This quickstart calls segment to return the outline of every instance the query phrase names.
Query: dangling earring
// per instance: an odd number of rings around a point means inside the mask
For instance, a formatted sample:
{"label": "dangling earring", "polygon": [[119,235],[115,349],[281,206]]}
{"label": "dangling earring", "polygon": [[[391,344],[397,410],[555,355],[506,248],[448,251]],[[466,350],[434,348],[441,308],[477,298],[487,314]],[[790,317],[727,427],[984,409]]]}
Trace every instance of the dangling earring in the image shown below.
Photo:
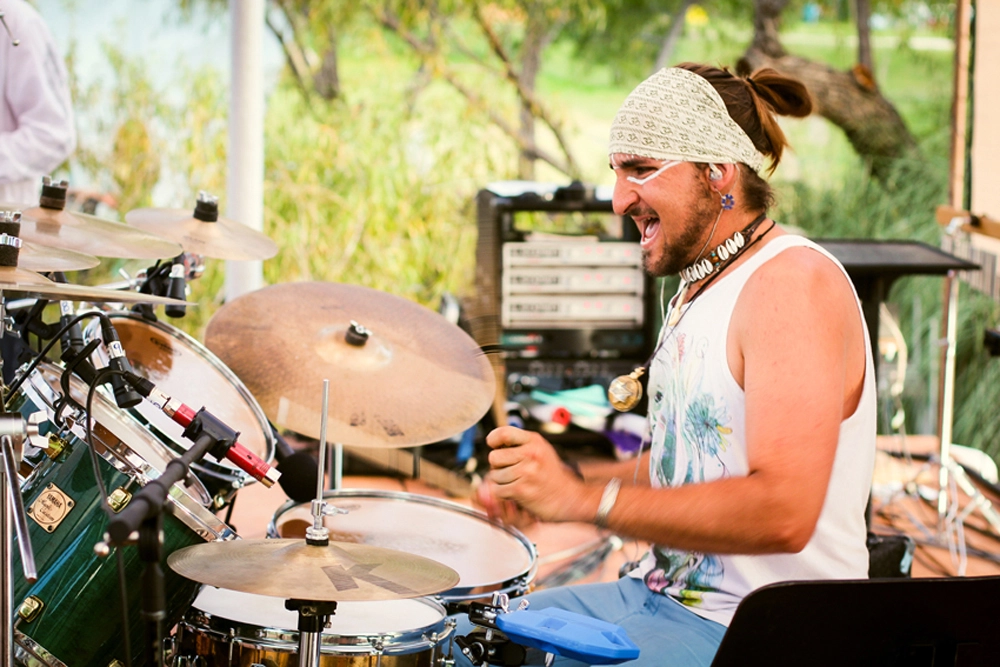
{"label": "dangling earring", "polygon": [[721,205],[723,210],[732,210],[735,205],[735,198],[730,194],[728,193],[721,196]]}

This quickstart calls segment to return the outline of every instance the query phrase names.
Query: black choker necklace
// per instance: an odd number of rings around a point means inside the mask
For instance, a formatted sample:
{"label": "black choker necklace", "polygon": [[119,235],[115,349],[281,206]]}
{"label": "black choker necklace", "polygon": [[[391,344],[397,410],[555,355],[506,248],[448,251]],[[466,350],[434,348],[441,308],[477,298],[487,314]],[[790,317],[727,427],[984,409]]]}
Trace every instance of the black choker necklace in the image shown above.
{"label": "black choker necklace", "polygon": [[[676,296],[668,318],[663,326],[670,326],[671,330],[661,338],[659,343],[645,364],[637,368],[631,374],[618,376],[610,384],[608,390],[608,399],[614,409],[621,412],[630,411],[640,402],[643,392],[639,378],[647,371],[653,359],[666,340],[675,330],[682,316],[681,307],[686,296],[689,285],[693,282],[685,277],[685,272],[701,263],[697,261],[692,267],[688,267],[681,272],[683,284]],[[762,213],[741,231],[735,233],[731,238],[719,245],[715,251],[708,256],[712,259],[710,270],[705,275],[710,277],[697,290],[688,302],[692,303],[702,292],[736,257],[766,236],[775,227],[774,222],[755,239],[750,240],[757,228],[766,218],[766,213]],[[735,241],[736,237],[743,239],[734,252],[729,252],[728,244]],[[725,256],[721,257],[720,248],[725,250]],[[707,258],[701,262],[708,262]]]}

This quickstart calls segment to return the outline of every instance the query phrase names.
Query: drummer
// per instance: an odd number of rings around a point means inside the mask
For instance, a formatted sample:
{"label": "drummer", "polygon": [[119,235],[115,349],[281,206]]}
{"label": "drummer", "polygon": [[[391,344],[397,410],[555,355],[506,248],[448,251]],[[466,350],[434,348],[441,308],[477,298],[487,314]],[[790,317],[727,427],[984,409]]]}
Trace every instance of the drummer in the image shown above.
{"label": "drummer", "polygon": [[[637,665],[710,665],[739,601],[755,589],[778,581],[867,578],[865,511],[874,462],[876,400],[872,354],[860,305],[843,267],[818,246],[777,226],[766,214],[774,194],[763,177],[775,169],[787,144],[775,115],[808,116],[812,107],[803,84],[766,68],[744,78],[706,65],[685,64],[656,72],[629,94],[613,122],[609,152],[615,177],[614,211],[632,218],[640,230],[645,269],[655,277],[680,273],[682,280],[647,368],[651,449],[636,462],[610,463],[585,469],[581,479],[565,466],[543,436],[505,425],[488,434],[491,470],[478,494],[487,511],[505,521],[585,521],[653,545],[637,567],[616,582],[554,588],[530,595],[531,608],[560,607],[622,626],[641,650]],[[613,401],[629,405],[637,398],[627,382],[613,390]],[[467,634],[471,627],[461,622],[457,634]]]}

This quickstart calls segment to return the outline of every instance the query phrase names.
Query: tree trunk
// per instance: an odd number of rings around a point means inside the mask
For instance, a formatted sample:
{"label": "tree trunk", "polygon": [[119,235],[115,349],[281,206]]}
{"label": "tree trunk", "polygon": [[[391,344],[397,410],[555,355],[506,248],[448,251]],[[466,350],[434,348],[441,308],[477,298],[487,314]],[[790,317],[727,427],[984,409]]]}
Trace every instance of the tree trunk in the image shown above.
{"label": "tree trunk", "polygon": [[328,45],[322,59],[320,67],[313,80],[316,92],[325,100],[333,100],[340,96],[340,89],[337,48],[338,40],[335,27],[330,26],[328,30]]}
{"label": "tree trunk", "polygon": [[858,38],[858,64],[866,68],[874,81],[874,69],[870,36],[870,23],[871,13],[870,0],[855,0],[856,4],[856,15]]}
{"label": "tree trunk", "polygon": [[[542,52],[548,40],[548,28],[544,15],[544,10],[533,3],[528,8],[527,22],[521,56],[521,70],[518,76],[521,87],[533,95],[541,62]],[[522,138],[522,145],[535,145],[535,115],[530,105],[522,101],[520,111],[520,134]],[[519,178],[530,181],[535,179],[535,156],[521,150],[519,155],[518,166]]]}
{"label": "tree trunk", "polygon": [[751,45],[737,66],[737,71],[744,72],[766,66],[801,80],[812,95],[816,112],[832,122],[843,130],[855,151],[863,158],[870,162],[873,176],[882,181],[887,178],[890,167],[895,160],[916,153],[916,142],[895,107],[856,69],[846,72],[839,71],[827,65],[786,54],[778,39],[777,26],[780,13],[787,4],[787,0],[755,0],[755,34]]}
{"label": "tree trunk", "polygon": [[686,14],[691,5],[694,4],[694,0],[682,0],[672,17],[669,31],[662,45],[651,73],[654,73],[667,66],[676,45],[682,34],[685,23]]}

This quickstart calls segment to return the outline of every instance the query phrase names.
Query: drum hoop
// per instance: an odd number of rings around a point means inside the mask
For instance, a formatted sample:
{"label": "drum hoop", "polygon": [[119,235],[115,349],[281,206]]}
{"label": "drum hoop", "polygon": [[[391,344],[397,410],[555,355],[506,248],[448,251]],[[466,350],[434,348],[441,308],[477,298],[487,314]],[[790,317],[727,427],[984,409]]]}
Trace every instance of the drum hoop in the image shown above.
{"label": "drum hoop", "polygon": [[[269,421],[255,398],[238,376],[203,344],[182,330],[159,320],[150,322],[132,311],[120,311],[107,314],[111,319],[127,319],[152,328],[169,337],[176,338],[189,347],[230,383],[251,410],[264,437],[266,450],[260,458],[268,462],[274,459],[276,448],[276,440]],[[242,480],[242,486],[255,481],[251,476],[232,465],[203,460],[197,466],[212,476],[228,482],[235,476]],[[150,428],[180,446],[173,438],[150,425]]]}
{"label": "drum hoop", "polygon": [[[433,598],[413,598],[413,600],[433,608],[441,617],[432,624],[419,628],[381,633],[361,633],[353,635],[341,635],[323,632],[321,642],[321,653],[372,655],[380,654],[389,655],[412,653],[415,649],[432,648],[449,635],[453,628],[448,622],[446,609]],[[215,614],[193,605],[180,624],[189,627],[192,633],[208,635],[220,641],[258,648],[284,649],[297,647],[299,642],[299,630],[257,625]],[[378,642],[384,647],[380,650],[376,648]]]}
{"label": "drum hoop", "polygon": [[[207,509],[192,495],[177,483],[170,488],[167,500],[173,508],[172,514],[205,541],[227,540],[234,539],[236,535],[232,528]],[[105,445],[103,452],[98,452],[98,456],[111,466],[143,486],[160,476],[162,472],[135,450],[133,445],[120,439],[116,434],[112,433],[113,437],[128,449],[128,458],[117,457],[113,451],[118,449]],[[33,373],[47,390],[45,394],[32,377],[24,383],[22,390],[35,393],[46,409],[54,409],[55,390],[46,380],[43,374],[46,370],[62,372],[58,367],[43,361]],[[81,446],[86,448],[86,428],[83,422],[84,416],[80,414],[80,419],[74,419],[74,424],[66,429],[79,439]],[[103,403],[109,414],[118,417],[117,408],[99,388],[95,393],[95,400]],[[210,496],[201,481],[191,475],[192,484],[210,503]],[[137,466],[132,457],[142,460],[143,466]],[[91,417],[95,422],[100,423],[96,417]],[[95,438],[100,442],[100,437],[95,433]],[[75,382],[82,382],[76,378],[71,378]],[[33,401],[37,397],[28,395]]]}
{"label": "drum hoop", "polygon": [[[493,592],[509,593],[516,591],[524,592],[537,573],[539,565],[536,546],[518,529],[501,523],[492,519],[484,512],[450,501],[430,496],[405,492],[369,489],[342,489],[324,491],[323,496],[325,500],[344,498],[377,498],[389,500],[414,502],[456,512],[485,522],[506,532],[519,541],[529,554],[530,564],[528,571],[505,581],[492,584],[477,584],[470,587],[454,588],[437,595],[436,599],[452,602],[481,599]],[[276,510],[267,528],[268,537],[279,537],[277,526],[277,518],[292,509],[304,504],[289,499]]]}

